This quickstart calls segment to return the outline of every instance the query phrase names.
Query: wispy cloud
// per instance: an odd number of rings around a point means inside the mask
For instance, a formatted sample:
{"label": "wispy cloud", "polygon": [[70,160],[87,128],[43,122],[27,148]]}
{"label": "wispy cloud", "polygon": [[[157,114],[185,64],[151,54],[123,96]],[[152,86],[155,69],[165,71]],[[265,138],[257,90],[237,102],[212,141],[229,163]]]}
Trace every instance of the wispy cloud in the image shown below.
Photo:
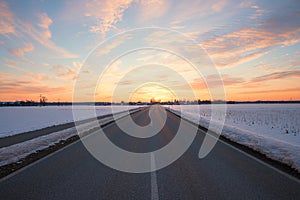
{"label": "wispy cloud", "polygon": [[26,43],[24,47],[19,48],[15,49],[9,49],[9,52],[14,55],[19,57],[23,57],[25,53],[26,53],[30,52],[34,50],[34,47],[32,43]]}
{"label": "wispy cloud", "polygon": [[217,37],[210,40],[202,43],[203,47],[207,49],[209,53],[214,59],[219,67],[232,67],[252,60],[260,57],[267,53],[272,47],[279,45],[291,45],[299,42],[300,40],[298,36],[300,32],[299,28],[279,34],[275,34],[269,31],[252,28],[243,29],[226,34],[220,37]]}
{"label": "wispy cloud", "polygon": [[36,29],[33,25],[29,23],[25,23],[21,21],[18,23],[20,27],[19,27],[22,31],[23,32],[28,35],[33,39],[40,43],[42,45],[53,51],[53,53],[57,56],[59,56],[65,58],[76,58],[79,56],[78,55],[71,53],[63,48],[60,47],[53,43],[50,39],[52,35],[51,30],[50,32],[49,26],[51,25],[52,21],[47,15],[46,13],[41,13],[37,15],[39,16],[39,18],[40,22],[39,20],[38,26],[43,29],[41,30]]}
{"label": "wispy cloud", "polygon": [[[205,89],[210,89],[207,87],[213,88],[217,87],[221,87],[225,86],[225,87],[237,85],[244,83],[245,83],[245,79],[242,77],[235,77],[228,74],[224,74],[220,75],[210,75],[206,77],[205,78],[205,79],[200,78],[196,78],[192,81],[192,85],[194,89],[198,90]],[[207,84],[209,85],[206,85]]]}
{"label": "wispy cloud", "polygon": [[170,4],[167,0],[142,0],[140,2],[139,19],[138,19],[140,23],[142,23],[156,19],[160,18],[168,11]]}
{"label": "wispy cloud", "polygon": [[122,34],[122,35],[112,39],[107,43],[107,42],[102,45],[99,46],[99,48],[97,48],[97,50],[96,54],[99,55],[106,55],[108,54],[116,48],[120,46],[120,45],[129,41],[133,37],[129,34]]}
{"label": "wispy cloud", "polygon": [[[250,19],[246,24],[239,28],[228,32],[229,28],[225,26],[223,29],[209,32],[210,38],[205,39],[201,44],[208,52],[215,61],[218,67],[232,67],[257,59],[276,48],[290,46],[300,42],[300,17],[298,9],[291,7],[284,7],[285,12],[280,12],[276,10],[267,11],[252,3],[243,2],[240,6],[244,9],[255,9],[255,13],[248,16]],[[261,17],[260,21],[256,21],[257,17]],[[268,15],[261,18],[266,12]]]}
{"label": "wispy cloud", "polygon": [[64,79],[71,80],[75,80],[77,75],[77,71],[67,66],[60,65],[56,65],[51,68],[51,69],[56,75],[57,76]]}
{"label": "wispy cloud", "polygon": [[0,2],[0,34],[6,35],[8,34],[12,34],[16,35],[16,31],[14,25],[14,18],[12,12],[10,11],[6,2]]}
{"label": "wispy cloud", "polygon": [[183,22],[195,19],[201,20],[201,18],[207,17],[207,16],[222,12],[226,7],[230,3],[226,0],[214,0],[206,1],[198,0],[195,0],[191,1],[187,1],[189,2],[183,1],[177,1],[179,2],[169,1],[172,2],[172,8],[169,9],[174,15],[175,20],[179,20]]}
{"label": "wispy cloud", "polygon": [[49,86],[48,81],[43,78],[42,78],[40,74],[32,73],[31,76],[19,76],[0,72],[0,82],[1,88],[0,86],[1,99],[3,100],[10,101],[30,99],[33,98],[34,100],[38,100],[39,93],[40,94],[52,94],[51,97],[54,94],[66,92],[66,88],[61,86]]}
{"label": "wispy cloud", "polygon": [[[259,18],[263,16],[265,14],[269,12],[270,11],[266,10],[259,9],[258,6],[254,14],[250,15],[249,18],[250,19],[254,20]],[[253,7],[251,8],[255,8],[257,7]]]}
{"label": "wispy cloud", "polygon": [[250,80],[251,83],[254,83],[266,81],[279,79],[290,78],[300,78],[300,70],[292,70],[294,71],[290,71],[276,72],[272,73],[256,77]]}
{"label": "wispy cloud", "polygon": [[[69,52],[63,48],[58,46],[51,41],[52,34],[49,28],[49,26],[54,22],[50,19],[46,13],[40,13],[36,15],[39,20],[37,25],[40,29],[36,28],[36,26],[28,22],[18,18],[13,15],[9,8],[7,3],[3,2],[0,2],[0,34],[5,35],[12,34],[16,36],[21,39],[25,37],[28,41],[28,37],[38,42],[42,45],[51,50],[57,56],[65,58],[76,58],[79,56]],[[9,51],[18,56],[22,56],[22,49],[19,49],[19,51]],[[34,50],[32,46],[28,46],[27,50],[28,49]]]}
{"label": "wispy cloud", "polygon": [[40,27],[43,29],[44,29],[44,34],[43,34],[45,38],[51,38],[52,34],[50,30],[49,31],[49,26],[53,23],[52,19],[50,19],[46,13],[41,13],[37,15],[40,20],[39,24],[37,25]]}
{"label": "wispy cloud", "polygon": [[300,91],[300,87],[295,87],[293,88],[277,89],[261,90],[244,91],[241,91],[240,94],[267,94],[274,93],[276,94],[281,93],[294,92],[298,92],[299,95]]}
{"label": "wispy cloud", "polygon": [[222,11],[227,4],[228,2],[225,0],[220,1],[215,2],[211,5],[211,9],[215,12],[219,12]]}
{"label": "wispy cloud", "polygon": [[123,14],[125,10],[129,7],[132,2],[132,0],[117,0],[113,1],[107,0],[99,1],[95,0],[91,0],[86,2],[85,7],[85,15],[86,17],[90,17],[94,21],[94,25],[90,26],[90,31],[96,33],[104,34],[114,27],[117,22],[122,21]]}

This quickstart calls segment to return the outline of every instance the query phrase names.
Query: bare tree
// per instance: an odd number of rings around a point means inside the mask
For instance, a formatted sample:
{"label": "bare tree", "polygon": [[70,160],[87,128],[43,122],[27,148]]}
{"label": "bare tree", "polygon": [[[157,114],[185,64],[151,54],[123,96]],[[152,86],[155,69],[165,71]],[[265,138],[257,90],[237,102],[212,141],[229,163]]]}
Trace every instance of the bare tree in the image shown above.
{"label": "bare tree", "polygon": [[47,98],[44,96],[40,95],[40,106],[45,106],[46,104]]}

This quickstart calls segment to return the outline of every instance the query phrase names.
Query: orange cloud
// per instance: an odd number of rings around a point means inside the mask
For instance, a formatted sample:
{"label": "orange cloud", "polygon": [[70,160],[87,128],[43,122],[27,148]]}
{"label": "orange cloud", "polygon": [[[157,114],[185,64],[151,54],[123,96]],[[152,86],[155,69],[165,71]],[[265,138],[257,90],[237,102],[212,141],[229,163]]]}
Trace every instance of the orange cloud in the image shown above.
{"label": "orange cloud", "polygon": [[273,89],[257,90],[259,89],[251,90],[246,90],[248,89],[240,90],[236,91],[229,89],[226,90],[226,97],[228,101],[233,100],[240,101],[244,101],[249,100],[247,101],[266,100],[300,100],[300,88],[286,88],[284,89]]}
{"label": "orange cloud", "polygon": [[34,50],[34,48],[33,44],[29,43],[27,43],[26,42],[25,47],[20,48],[11,50],[9,50],[10,53],[18,57],[23,57],[24,55],[24,53],[30,52]]}
{"label": "orange cloud", "polygon": [[268,89],[264,89],[264,87],[259,88],[258,86],[257,88],[253,89],[246,88],[237,90],[229,89],[227,91],[227,100],[239,100],[243,101],[248,100],[252,101],[259,100],[300,100],[300,88],[298,87],[285,88],[273,89],[272,88]]}
{"label": "orange cloud", "polygon": [[[241,94],[263,94],[274,93],[278,94],[282,93],[297,92],[300,94],[300,87],[295,87],[297,88],[289,88],[281,89],[265,90],[261,90],[247,91],[243,92],[242,90]],[[300,97],[300,95],[299,95],[298,96]]]}
{"label": "orange cloud", "polygon": [[31,99],[33,98],[33,100],[38,101],[39,94],[44,94],[48,96],[49,96],[49,101],[50,99],[54,100],[53,96],[66,93],[67,88],[65,87],[49,86],[54,84],[48,84],[50,83],[46,80],[40,80],[41,76],[41,74],[39,74],[31,73],[31,77],[22,76],[22,77],[5,73],[0,73],[0,90],[1,96],[0,101],[11,101]]}

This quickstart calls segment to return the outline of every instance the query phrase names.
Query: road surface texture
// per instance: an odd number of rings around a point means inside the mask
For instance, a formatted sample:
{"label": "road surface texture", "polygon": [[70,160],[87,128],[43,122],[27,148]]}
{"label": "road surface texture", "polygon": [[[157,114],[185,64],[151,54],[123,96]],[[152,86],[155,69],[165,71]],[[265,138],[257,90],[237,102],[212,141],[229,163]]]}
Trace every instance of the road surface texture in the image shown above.
{"label": "road surface texture", "polygon": [[[176,161],[163,169],[149,173],[128,173],[118,171],[104,165],[94,158],[86,149],[80,140],[53,154],[20,170],[13,174],[4,178],[0,182],[0,199],[118,199],[238,199],[300,199],[300,185],[299,180],[291,177],[263,163],[223,142],[219,141],[209,155],[202,159],[198,159],[198,153],[205,135],[204,131],[198,130],[197,135],[188,150]],[[178,128],[180,118],[167,111],[167,120],[162,130],[157,134],[149,138],[138,138],[127,135],[114,123],[105,127],[104,132],[113,143],[126,150],[136,152],[147,152],[157,150],[170,142],[174,137]],[[145,126],[150,123],[149,109],[145,109],[119,120],[125,123],[132,118],[140,126]],[[154,109],[164,109],[157,105]],[[186,122],[186,126],[195,126]],[[87,137],[93,137],[96,132]],[[158,120],[161,116],[155,116]],[[123,158],[125,163],[127,158]]]}

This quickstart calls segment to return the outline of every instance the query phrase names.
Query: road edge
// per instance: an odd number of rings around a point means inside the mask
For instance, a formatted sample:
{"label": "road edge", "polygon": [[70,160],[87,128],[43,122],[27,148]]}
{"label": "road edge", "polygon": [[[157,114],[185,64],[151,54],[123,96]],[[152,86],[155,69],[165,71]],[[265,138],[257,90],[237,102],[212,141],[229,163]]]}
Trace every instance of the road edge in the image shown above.
{"label": "road edge", "polygon": [[[220,134],[219,139],[226,144],[243,152],[250,156],[251,156],[268,165],[294,178],[296,178],[299,182],[300,178],[300,174],[298,171],[287,164],[281,162],[268,157],[264,154],[251,148],[231,140]],[[207,128],[188,119],[177,114],[166,108],[165,108],[167,111],[184,120],[195,126],[199,129],[205,132],[206,134],[210,134],[212,137],[216,137],[217,134],[211,131],[209,131],[211,133],[209,133]]]}
{"label": "road edge", "polygon": [[[75,135],[65,140],[62,140],[44,149],[38,151],[29,155],[24,158],[19,160],[19,161],[11,163],[7,165],[0,166],[0,182],[1,182],[10,177],[13,176],[21,170],[25,168],[35,164],[37,162],[65,148],[79,141],[80,141],[81,137],[77,135]],[[117,119],[117,120],[121,120],[123,118],[141,111],[146,108],[144,107],[140,107],[142,108],[138,108],[132,109],[132,112]],[[84,133],[84,137],[85,137],[99,130],[99,127],[97,127],[87,131]],[[116,121],[113,117],[111,120],[105,123],[100,125],[100,128],[103,128],[115,122]],[[121,111],[123,112],[115,113],[116,114],[122,113],[128,111]],[[105,117],[112,115],[111,116],[114,114],[109,114]],[[102,120],[102,115],[101,118]]]}

